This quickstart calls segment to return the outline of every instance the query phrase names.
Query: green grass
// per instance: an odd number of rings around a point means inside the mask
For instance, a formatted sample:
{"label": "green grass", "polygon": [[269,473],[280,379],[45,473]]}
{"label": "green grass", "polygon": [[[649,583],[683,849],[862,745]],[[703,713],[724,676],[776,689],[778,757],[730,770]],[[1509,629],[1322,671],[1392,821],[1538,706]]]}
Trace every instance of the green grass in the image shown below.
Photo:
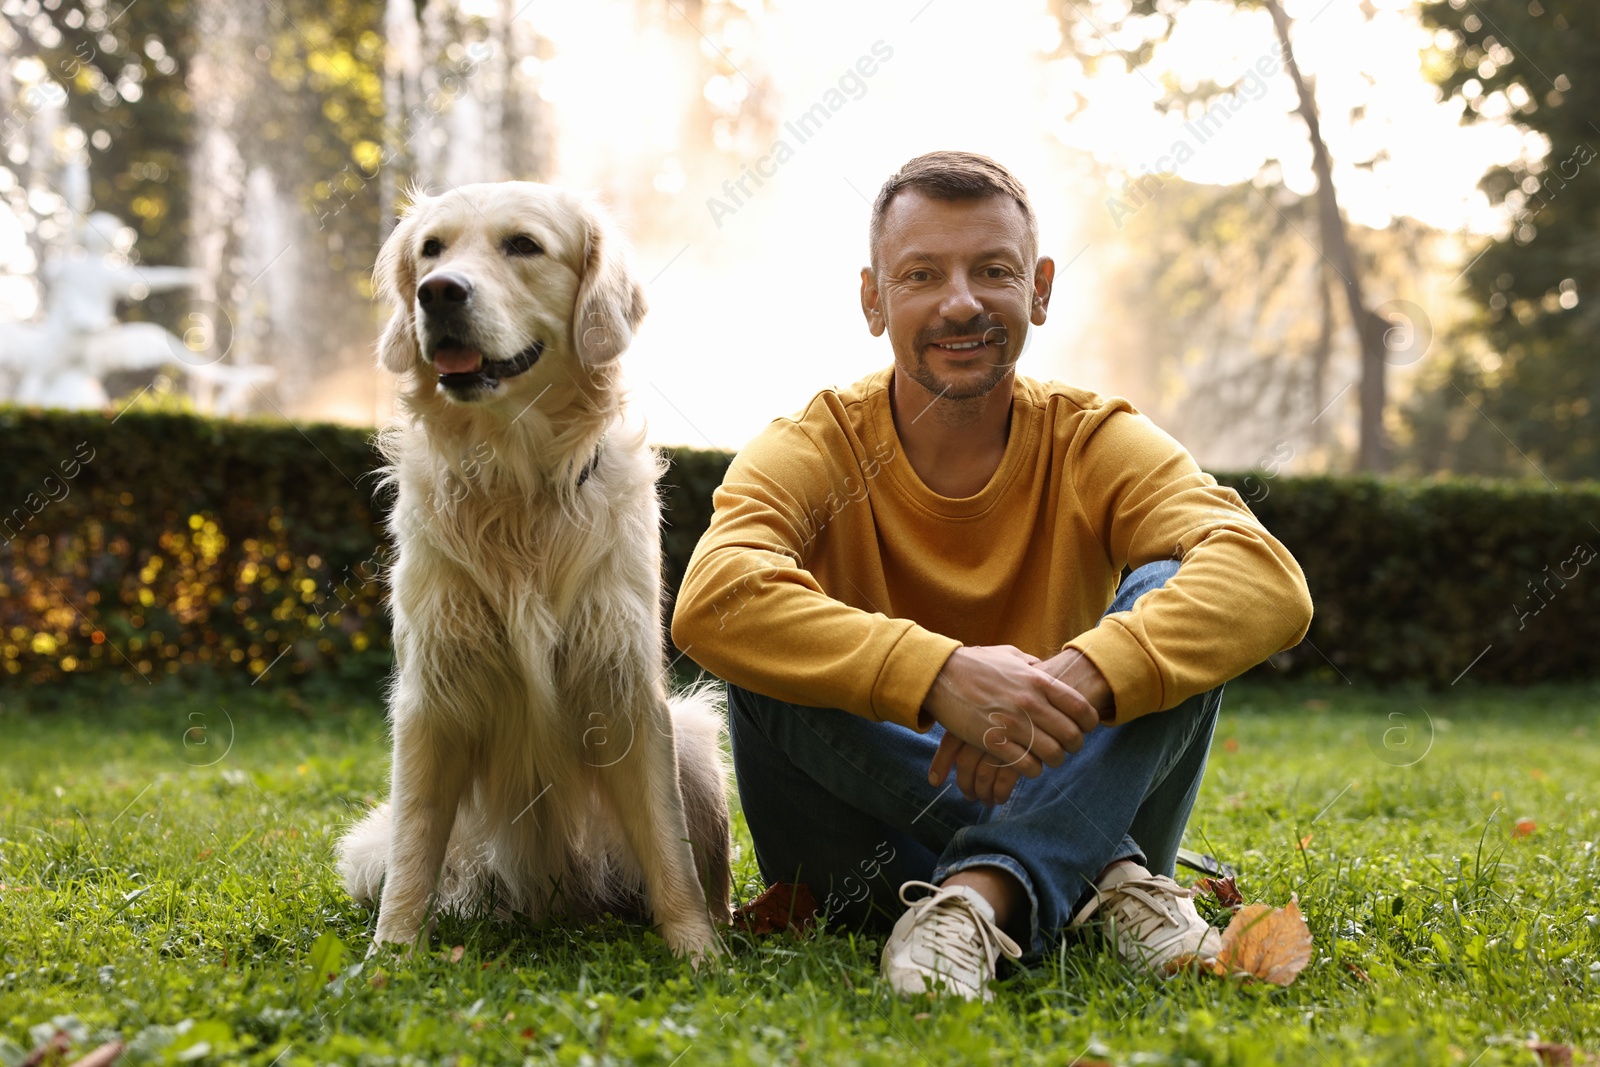
{"label": "green grass", "polygon": [[[33,1046],[29,1028],[71,1015],[85,1044],[119,1031],[137,1061],[278,1063],[812,1063],[1070,1063],[1079,1056],[1122,1064],[1531,1064],[1530,1037],[1600,1051],[1600,909],[1595,842],[1600,833],[1600,739],[1596,687],[1406,693],[1307,685],[1232,685],[1188,843],[1238,864],[1245,898],[1280,904],[1297,892],[1316,942],[1312,966],[1287,990],[1188,975],[1165,982],[1124,967],[1097,945],[1075,942],[1003,983],[995,1005],[897,1002],[876,978],[878,940],[834,932],[807,939],[731,937],[736,952],[726,968],[696,974],[639,925],[512,927],[445,919],[427,956],[362,963],[373,916],[344,897],[329,864],[335,835],[384,786],[387,747],[377,702],[291,701],[269,696],[74,699],[57,711],[23,710],[14,696],[0,702],[0,1063]],[[742,826],[739,895],[759,888]],[[1537,827],[1518,837],[1513,824],[1527,817]]]}

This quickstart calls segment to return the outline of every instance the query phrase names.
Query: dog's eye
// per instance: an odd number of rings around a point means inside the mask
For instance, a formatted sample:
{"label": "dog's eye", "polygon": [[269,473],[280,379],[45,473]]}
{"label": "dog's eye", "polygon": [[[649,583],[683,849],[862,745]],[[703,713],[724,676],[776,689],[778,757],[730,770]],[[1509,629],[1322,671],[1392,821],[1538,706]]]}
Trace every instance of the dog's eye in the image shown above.
{"label": "dog's eye", "polygon": [[437,257],[442,251],[442,244],[437,238],[429,238],[422,243],[421,255],[428,258]]}
{"label": "dog's eye", "polygon": [[543,254],[544,250],[535,240],[525,234],[518,234],[507,239],[504,246],[507,254],[522,256],[531,256]]}

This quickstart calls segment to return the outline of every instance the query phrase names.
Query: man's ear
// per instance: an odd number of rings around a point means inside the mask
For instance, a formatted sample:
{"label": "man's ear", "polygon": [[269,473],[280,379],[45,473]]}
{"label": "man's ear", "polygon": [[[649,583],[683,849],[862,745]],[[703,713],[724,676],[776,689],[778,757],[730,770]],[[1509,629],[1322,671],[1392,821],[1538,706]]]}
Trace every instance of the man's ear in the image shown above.
{"label": "man's ear", "polygon": [[381,248],[375,262],[373,273],[374,294],[389,303],[394,310],[377,343],[378,365],[396,374],[401,374],[415,367],[422,357],[417,344],[413,308],[416,285],[415,273],[409,249],[411,235],[417,222],[416,208],[414,204],[407,216],[401,219]]}
{"label": "man's ear", "polygon": [[881,295],[878,289],[875,275],[869,266],[861,269],[861,305],[871,333],[875,337],[884,335],[886,324],[881,308]]}
{"label": "man's ear", "polygon": [[1041,326],[1045,323],[1050,299],[1052,294],[1055,266],[1053,259],[1049,257],[1041,257],[1036,265],[1033,296],[1030,307],[1030,322],[1036,326]]}
{"label": "man's ear", "polygon": [[587,364],[594,365],[616,359],[626,350],[647,310],[645,295],[630,266],[628,248],[617,226],[598,205],[589,202],[581,208],[586,230],[585,252],[574,307],[571,335],[578,356]]}

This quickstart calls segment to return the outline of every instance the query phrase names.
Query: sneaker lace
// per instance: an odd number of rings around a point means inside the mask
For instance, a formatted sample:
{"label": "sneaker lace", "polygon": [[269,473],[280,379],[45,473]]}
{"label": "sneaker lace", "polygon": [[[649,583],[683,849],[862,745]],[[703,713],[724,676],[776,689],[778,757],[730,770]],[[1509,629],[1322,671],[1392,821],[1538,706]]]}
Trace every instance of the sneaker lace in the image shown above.
{"label": "sneaker lace", "polygon": [[[983,971],[1002,953],[1012,959],[1020,958],[1021,950],[1016,942],[978,912],[966,897],[924,882],[909,881],[900,888],[901,902],[920,911],[915,925],[917,933],[937,957],[965,970]],[[933,895],[914,902],[907,897],[907,890],[924,889],[932,891]]]}
{"label": "sneaker lace", "polygon": [[1108,905],[1114,918],[1123,925],[1123,929],[1141,941],[1147,941],[1161,928],[1169,926],[1180,932],[1186,927],[1176,909],[1176,899],[1193,897],[1195,890],[1180,886],[1169,878],[1157,876],[1149,879],[1129,879],[1118,884],[1113,891]]}

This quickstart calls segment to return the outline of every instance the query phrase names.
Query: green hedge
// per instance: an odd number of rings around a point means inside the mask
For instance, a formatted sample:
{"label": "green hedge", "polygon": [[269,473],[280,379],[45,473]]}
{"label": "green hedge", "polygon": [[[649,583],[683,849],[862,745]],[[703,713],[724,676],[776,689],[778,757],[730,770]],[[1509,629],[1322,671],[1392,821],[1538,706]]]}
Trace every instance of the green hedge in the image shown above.
{"label": "green hedge", "polygon": [[[372,684],[387,671],[391,658],[380,576],[389,551],[380,534],[381,511],[369,432],[345,427],[221,422],[180,415],[131,412],[119,417],[0,409],[0,683],[48,683],[72,674],[117,672],[130,681],[167,675],[248,685],[316,677]],[[1366,478],[1273,478],[1259,473],[1217,476],[1237,489],[1303,564],[1317,607],[1310,639],[1257,671],[1450,684],[1470,666],[1472,680],[1518,682],[1600,676],[1600,582],[1591,565],[1600,542],[1600,486],[1450,481],[1399,483]],[[675,589],[708,514],[729,455],[715,451],[677,450],[663,486],[666,586]]]}

